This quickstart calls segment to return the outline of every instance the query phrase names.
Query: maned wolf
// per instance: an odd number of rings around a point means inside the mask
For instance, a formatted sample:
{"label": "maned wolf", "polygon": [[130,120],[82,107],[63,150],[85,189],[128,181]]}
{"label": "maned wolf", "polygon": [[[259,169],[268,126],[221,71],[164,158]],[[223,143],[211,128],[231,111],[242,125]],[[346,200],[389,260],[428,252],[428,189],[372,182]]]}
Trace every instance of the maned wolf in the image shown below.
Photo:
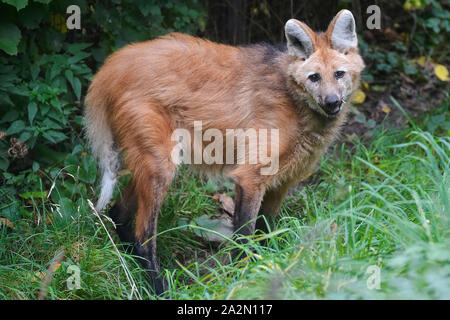
{"label": "maned wolf", "polygon": [[[122,241],[132,243],[137,254],[145,259],[144,266],[148,269],[157,293],[163,292],[165,288],[156,255],[156,235],[158,215],[163,200],[176,171],[177,163],[173,161],[172,152],[177,142],[172,133],[179,128],[195,134],[194,122],[201,121],[203,129],[213,129],[227,136],[227,129],[255,129],[278,130],[278,141],[269,140],[269,148],[278,161],[280,167],[272,174],[261,174],[261,170],[267,163],[234,162],[198,163],[194,165],[200,171],[227,177],[235,183],[235,198],[234,229],[238,234],[248,235],[265,227],[264,219],[255,219],[260,213],[271,221],[276,216],[289,187],[309,175],[323,152],[336,137],[345,119],[351,94],[359,87],[359,75],[365,65],[358,53],[354,19],[351,11],[343,10],[338,13],[324,33],[316,33],[299,20],[291,19],[285,25],[287,50],[278,49],[267,44],[237,47],[219,44],[187,35],[174,33],[149,41],[130,45],[111,55],[93,79],[86,98],[85,127],[93,154],[97,157],[102,175],[101,192],[97,206],[100,211],[110,201],[117,178],[116,173],[120,166],[119,152],[123,151],[125,165],[132,174],[132,179],[110,212]],[[215,150],[226,154],[229,150]],[[203,140],[199,148],[206,147]],[[199,147],[192,143],[193,150]]]}

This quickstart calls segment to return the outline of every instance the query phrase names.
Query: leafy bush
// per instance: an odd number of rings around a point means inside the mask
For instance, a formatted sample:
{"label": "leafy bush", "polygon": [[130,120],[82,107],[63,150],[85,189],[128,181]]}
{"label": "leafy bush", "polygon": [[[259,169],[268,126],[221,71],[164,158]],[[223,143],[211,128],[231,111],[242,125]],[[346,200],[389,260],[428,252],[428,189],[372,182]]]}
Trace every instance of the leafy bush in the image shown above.
{"label": "leafy bush", "polygon": [[[420,73],[417,67],[417,63],[411,57],[423,56],[427,61],[434,57],[437,61],[445,59],[448,55],[448,47],[450,31],[450,12],[447,5],[443,1],[435,0],[407,0],[403,2],[403,12],[397,17],[391,17],[393,21],[391,26],[387,25],[383,26],[381,32],[385,34],[383,39],[389,39],[383,43],[378,42],[376,46],[368,44],[364,39],[360,39],[360,44],[364,57],[370,64],[369,68],[370,72],[364,76],[368,82],[381,75],[396,72],[403,72],[409,76],[415,76],[420,80],[427,80]],[[401,24],[394,21],[403,20]]]}
{"label": "leafy bush", "polygon": [[[197,0],[138,1],[126,0],[107,0],[103,1],[71,0],[53,1],[49,0],[21,1],[0,0],[0,172],[16,173],[30,168],[34,172],[48,165],[58,163],[62,165],[66,154],[73,151],[74,146],[81,145],[82,101],[90,79],[106,57],[112,52],[133,41],[143,41],[171,31],[181,31],[187,33],[194,33],[204,25],[204,12]],[[70,15],[65,12],[69,5],[78,5],[81,10],[81,30],[67,30],[66,20]],[[2,175],[5,180],[12,176]]]}

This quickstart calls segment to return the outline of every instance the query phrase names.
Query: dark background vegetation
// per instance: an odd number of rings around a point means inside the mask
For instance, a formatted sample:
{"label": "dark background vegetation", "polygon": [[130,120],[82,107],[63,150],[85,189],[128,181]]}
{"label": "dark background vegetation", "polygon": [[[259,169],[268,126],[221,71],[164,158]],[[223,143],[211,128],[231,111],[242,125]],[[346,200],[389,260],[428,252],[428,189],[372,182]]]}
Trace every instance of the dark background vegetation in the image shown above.
{"label": "dark background vegetation", "polygon": [[[448,110],[448,82],[438,79],[434,68],[438,65],[449,66],[450,11],[448,2],[437,0],[370,0],[366,1],[348,0],[297,1],[275,0],[228,0],[224,1],[172,0],[159,1],[105,0],[98,1],[78,0],[0,0],[0,184],[0,216],[11,218],[36,214],[21,205],[37,198],[45,198],[49,189],[55,186],[60,192],[51,194],[52,200],[63,206],[76,206],[83,195],[95,198],[93,187],[97,177],[96,163],[87,150],[82,133],[83,99],[91,78],[109,54],[131,42],[147,40],[174,31],[189,33],[227,44],[238,45],[264,41],[273,44],[284,43],[283,25],[289,18],[294,17],[305,22],[315,30],[325,30],[332,17],[342,8],[349,8],[355,16],[360,40],[360,49],[367,66],[363,76],[363,98],[353,110],[353,115],[345,131],[344,139],[351,139],[356,136],[370,137],[370,130],[387,118],[395,126],[407,126],[407,119],[386,97],[391,95],[398,99],[412,117],[422,117],[431,132],[449,130],[449,122],[445,115]],[[81,30],[66,30],[66,7],[75,3],[81,7]],[[365,23],[369,15],[365,10],[371,3],[381,7],[381,30],[368,30]],[[78,183],[55,179],[63,168],[78,178]]]}

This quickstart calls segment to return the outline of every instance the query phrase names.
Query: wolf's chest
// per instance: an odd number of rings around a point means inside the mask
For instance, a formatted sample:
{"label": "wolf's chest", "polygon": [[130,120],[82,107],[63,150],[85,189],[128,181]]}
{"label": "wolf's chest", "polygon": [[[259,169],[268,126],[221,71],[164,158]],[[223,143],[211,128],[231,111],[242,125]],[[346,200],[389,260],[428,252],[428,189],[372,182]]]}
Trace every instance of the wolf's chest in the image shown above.
{"label": "wolf's chest", "polygon": [[327,148],[330,142],[317,135],[302,135],[297,141],[295,146],[291,152],[285,156],[285,158],[280,167],[279,173],[277,175],[272,181],[271,185],[274,186],[286,183],[290,184],[294,184],[308,177],[312,173],[320,158]]}

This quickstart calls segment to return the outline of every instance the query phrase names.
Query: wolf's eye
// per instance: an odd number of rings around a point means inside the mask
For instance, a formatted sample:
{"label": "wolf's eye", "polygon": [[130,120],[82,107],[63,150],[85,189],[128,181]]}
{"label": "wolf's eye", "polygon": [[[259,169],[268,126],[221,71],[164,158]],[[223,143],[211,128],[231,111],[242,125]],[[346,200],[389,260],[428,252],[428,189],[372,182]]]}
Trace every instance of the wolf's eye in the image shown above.
{"label": "wolf's eye", "polygon": [[318,73],[314,73],[316,74],[313,74],[309,76],[308,77],[309,80],[313,82],[316,82],[320,80],[321,78],[319,74]]}
{"label": "wolf's eye", "polygon": [[341,78],[345,75],[345,71],[336,71],[335,74],[334,73],[336,79],[340,79]]}

